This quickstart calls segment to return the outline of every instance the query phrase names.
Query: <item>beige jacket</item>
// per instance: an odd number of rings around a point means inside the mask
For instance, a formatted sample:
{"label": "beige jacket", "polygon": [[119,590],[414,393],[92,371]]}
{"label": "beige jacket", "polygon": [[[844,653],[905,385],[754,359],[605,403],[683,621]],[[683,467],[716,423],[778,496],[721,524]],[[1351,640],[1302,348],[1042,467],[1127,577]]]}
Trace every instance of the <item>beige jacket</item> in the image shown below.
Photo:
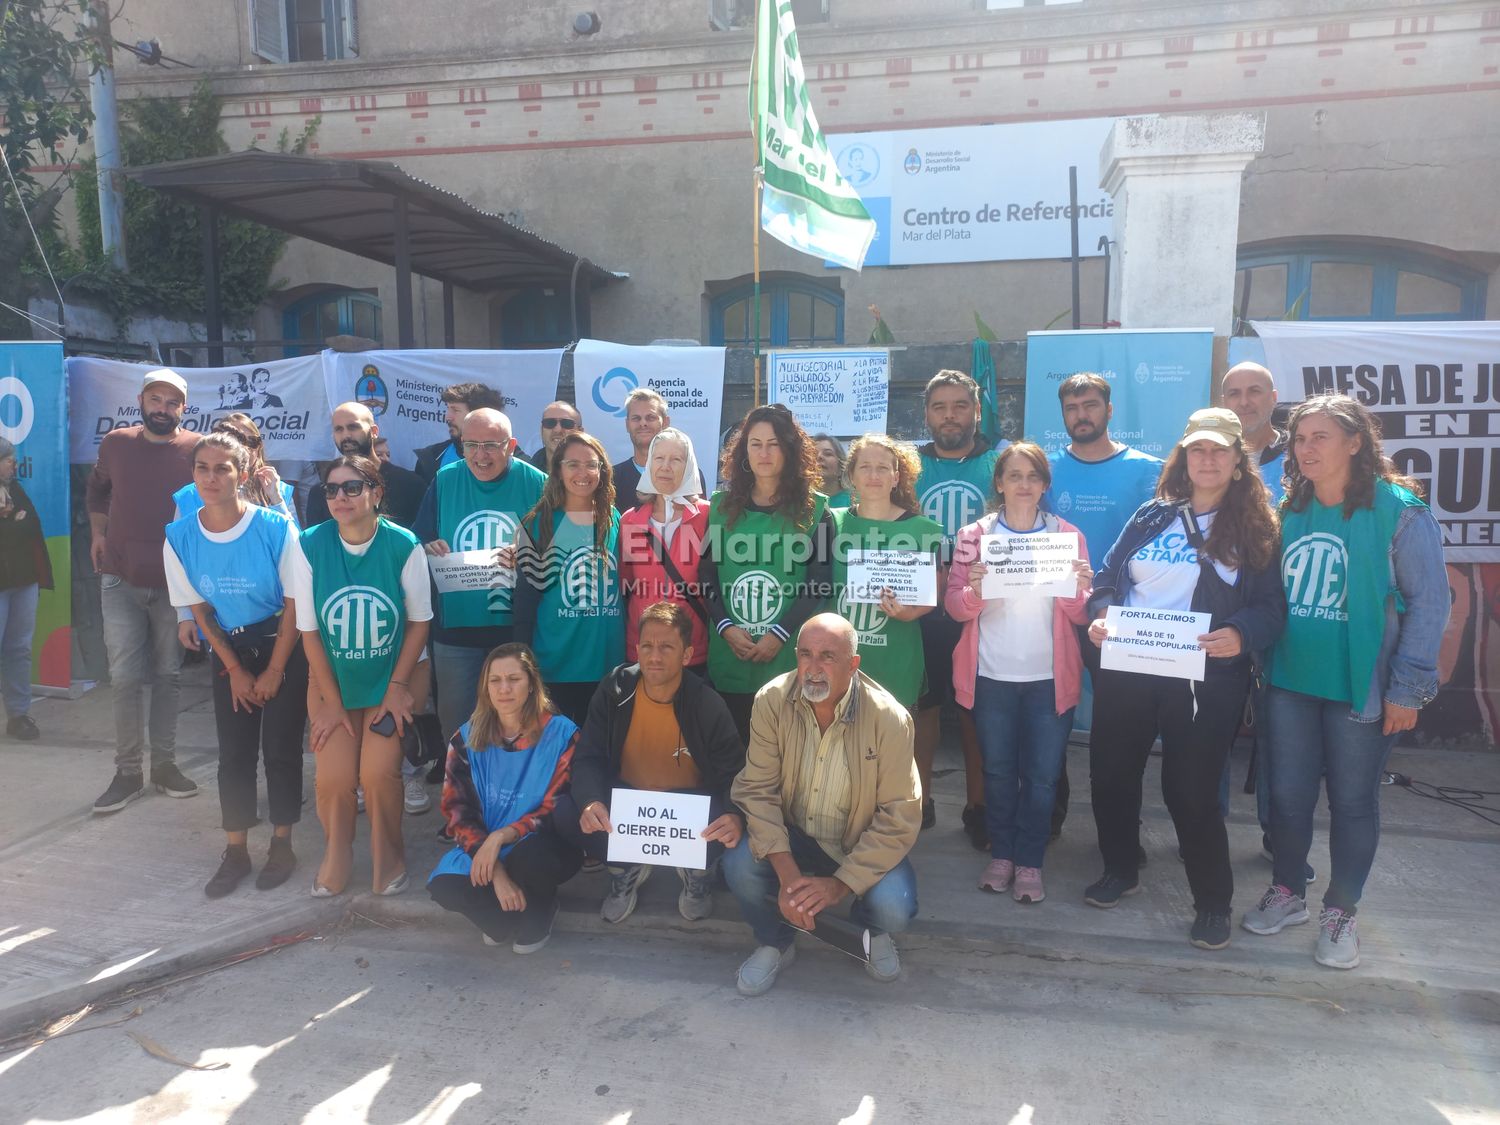
{"label": "beige jacket", "polygon": [[[919,835],[921,815],[920,782],[913,755],[913,726],[907,711],[872,679],[857,671],[853,695],[841,721],[852,786],[850,816],[842,843],[848,858],[835,874],[858,896],[865,893],[908,854]],[[790,849],[783,811],[793,802],[813,718],[800,704],[800,693],[795,669],[770,681],[756,693],[745,765],[733,783],[732,798],[746,816],[750,850],[756,860]]]}

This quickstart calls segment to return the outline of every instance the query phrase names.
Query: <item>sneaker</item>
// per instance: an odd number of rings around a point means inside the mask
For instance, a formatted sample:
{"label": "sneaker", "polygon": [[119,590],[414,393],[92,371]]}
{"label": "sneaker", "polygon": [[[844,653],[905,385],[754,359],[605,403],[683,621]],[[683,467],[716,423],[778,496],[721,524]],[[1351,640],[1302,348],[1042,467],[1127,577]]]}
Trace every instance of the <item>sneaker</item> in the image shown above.
{"label": "sneaker", "polygon": [[523,955],[537,952],[549,942],[555,920],[559,910],[559,903],[554,899],[550,907],[539,910],[529,909],[522,912],[511,950],[517,954]]}
{"label": "sneaker", "polygon": [[1207,950],[1222,950],[1230,944],[1230,912],[1206,911],[1201,910],[1196,913],[1195,920],[1190,931],[1190,943],[1195,947]]}
{"label": "sneaker", "polygon": [[774,985],[781,970],[791,965],[796,958],[796,947],[794,943],[782,951],[773,946],[761,946],[740,966],[737,978],[737,989],[740,994],[748,997],[762,995]]}
{"label": "sneaker", "polygon": [[273,836],[270,843],[267,860],[256,880],[256,887],[261,890],[273,889],[285,883],[295,869],[296,859],[292,849],[290,838]]}
{"label": "sneaker", "polygon": [[233,891],[244,877],[250,873],[251,865],[247,846],[243,845],[228,845],[222,855],[222,860],[218,869],[205,886],[205,895],[212,899],[224,897]]}
{"label": "sneaker", "polygon": [[310,893],[311,897],[322,898],[334,897],[335,893],[330,889],[319,884],[315,881],[311,888]]}
{"label": "sneaker", "polygon": [[1355,915],[1338,908],[1324,908],[1320,915],[1320,931],[1314,959],[1318,964],[1337,969],[1353,969],[1360,964],[1358,940]]}
{"label": "sneaker", "polygon": [[40,738],[40,731],[34,721],[26,714],[11,717],[8,721],[6,731],[8,737],[21,741],[33,741]]}
{"label": "sneaker", "polygon": [[884,983],[896,980],[900,974],[900,959],[891,936],[886,933],[871,934],[868,958],[865,966],[867,973],[873,978]]}
{"label": "sneaker", "polygon": [[384,888],[377,893],[382,896],[393,896],[400,895],[408,889],[409,883],[409,876],[407,872],[403,872],[401,876],[392,881]]}
{"label": "sneaker", "polygon": [[404,787],[404,810],[407,815],[420,815],[430,810],[432,806],[432,801],[426,790],[422,779],[416,775],[406,781]]}
{"label": "sneaker", "polygon": [[173,762],[153,766],[150,776],[151,782],[158,792],[174,798],[189,798],[197,795],[199,791],[197,784],[185,776]]}
{"label": "sneaker", "polygon": [[626,867],[608,867],[611,879],[609,892],[601,907],[601,916],[604,921],[615,924],[622,922],[636,909],[638,890],[649,877],[652,869],[649,865],[635,865]]}
{"label": "sneaker", "polygon": [[965,808],[962,813],[962,824],[972,846],[979,851],[989,851],[990,842],[984,806],[974,805]]}
{"label": "sneaker", "polygon": [[1304,899],[1292,894],[1288,888],[1275,883],[1264,894],[1255,908],[1247,912],[1242,919],[1242,927],[1250,932],[1263,935],[1276,934],[1288,926],[1305,923],[1310,920]]}
{"label": "sneaker", "polygon": [[1018,903],[1033,904],[1043,902],[1045,895],[1040,868],[1022,866],[1015,869],[1012,891],[1013,900]]}
{"label": "sneaker", "polygon": [[712,915],[714,906],[713,894],[714,876],[712,871],[693,871],[685,869],[677,869],[678,874],[683,886],[678,899],[678,911],[685,920],[696,921],[706,919]]}
{"label": "sneaker", "polygon": [[1121,898],[1139,892],[1139,880],[1135,877],[1127,878],[1105,872],[1098,880],[1085,889],[1085,902],[1096,907],[1107,909],[1117,906]]}
{"label": "sneaker", "polygon": [[978,883],[979,889],[1002,894],[1011,887],[1015,869],[1012,860],[992,859],[983,872]]}
{"label": "sneaker", "polygon": [[93,813],[97,815],[117,812],[132,801],[144,796],[145,791],[141,774],[118,771],[107,790],[93,804]]}
{"label": "sneaker", "polygon": [[935,800],[929,798],[923,800],[922,805],[921,829],[924,830],[934,827],[936,823]]}

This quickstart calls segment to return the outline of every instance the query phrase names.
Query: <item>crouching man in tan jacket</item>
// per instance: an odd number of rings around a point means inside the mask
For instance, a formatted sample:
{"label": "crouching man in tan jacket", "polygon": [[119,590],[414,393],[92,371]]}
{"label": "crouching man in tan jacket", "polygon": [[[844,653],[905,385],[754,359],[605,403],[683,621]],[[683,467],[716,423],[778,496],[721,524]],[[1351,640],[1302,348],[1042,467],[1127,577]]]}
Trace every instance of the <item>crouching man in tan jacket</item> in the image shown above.
{"label": "crouching man in tan jacket", "polygon": [[724,858],[724,875],[759,946],[739,970],[738,991],[748,997],[766,992],[795,954],[792,926],[811,931],[818,915],[854,895],[851,920],[871,933],[867,971],[879,981],[895,980],[901,965],[890,934],[903,931],[917,912],[916,879],[907,855],[918,837],[921,815],[920,781],[914,764],[912,722],[906,710],[876,682],[858,671],[857,639],[851,624],[833,613],[811,617],[797,634],[797,669],[768,682],[755,696],[745,765],[732,786],[732,799],[745,815],[747,833]]}

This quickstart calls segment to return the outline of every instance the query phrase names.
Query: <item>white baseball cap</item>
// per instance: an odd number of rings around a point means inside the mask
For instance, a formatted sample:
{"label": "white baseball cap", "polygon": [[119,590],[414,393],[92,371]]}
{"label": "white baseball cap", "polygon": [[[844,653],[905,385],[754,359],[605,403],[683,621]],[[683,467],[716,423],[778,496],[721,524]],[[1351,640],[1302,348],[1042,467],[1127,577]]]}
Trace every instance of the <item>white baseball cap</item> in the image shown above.
{"label": "white baseball cap", "polygon": [[147,372],[143,378],[141,391],[143,393],[153,385],[160,383],[169,385],[176,389],[186,401],[188,391],[187,384],[181,376],[169,368],[159,368]]}

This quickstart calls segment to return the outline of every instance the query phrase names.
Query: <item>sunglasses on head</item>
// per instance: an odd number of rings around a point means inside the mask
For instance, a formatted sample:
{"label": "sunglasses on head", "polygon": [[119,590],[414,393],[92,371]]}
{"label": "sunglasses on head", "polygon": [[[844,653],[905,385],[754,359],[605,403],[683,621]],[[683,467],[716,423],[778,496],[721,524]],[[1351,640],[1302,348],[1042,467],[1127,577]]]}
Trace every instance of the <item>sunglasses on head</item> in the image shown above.
{"label": "sunglasses on head", "polygon": [[560,427],[566,430],[571,430],[577,428],[578,424],[575,420],[568,418],[543,418],[541,421],[542,428],[549,429]]}
{"label": "sunglasses on head", "polygon": [[342,491],[345,497],[354,498],[363,494],[367,488],[373,489],[376,485],[365,479],[359,479],[324,483],[322,487],[325,498],[332,499]]}

